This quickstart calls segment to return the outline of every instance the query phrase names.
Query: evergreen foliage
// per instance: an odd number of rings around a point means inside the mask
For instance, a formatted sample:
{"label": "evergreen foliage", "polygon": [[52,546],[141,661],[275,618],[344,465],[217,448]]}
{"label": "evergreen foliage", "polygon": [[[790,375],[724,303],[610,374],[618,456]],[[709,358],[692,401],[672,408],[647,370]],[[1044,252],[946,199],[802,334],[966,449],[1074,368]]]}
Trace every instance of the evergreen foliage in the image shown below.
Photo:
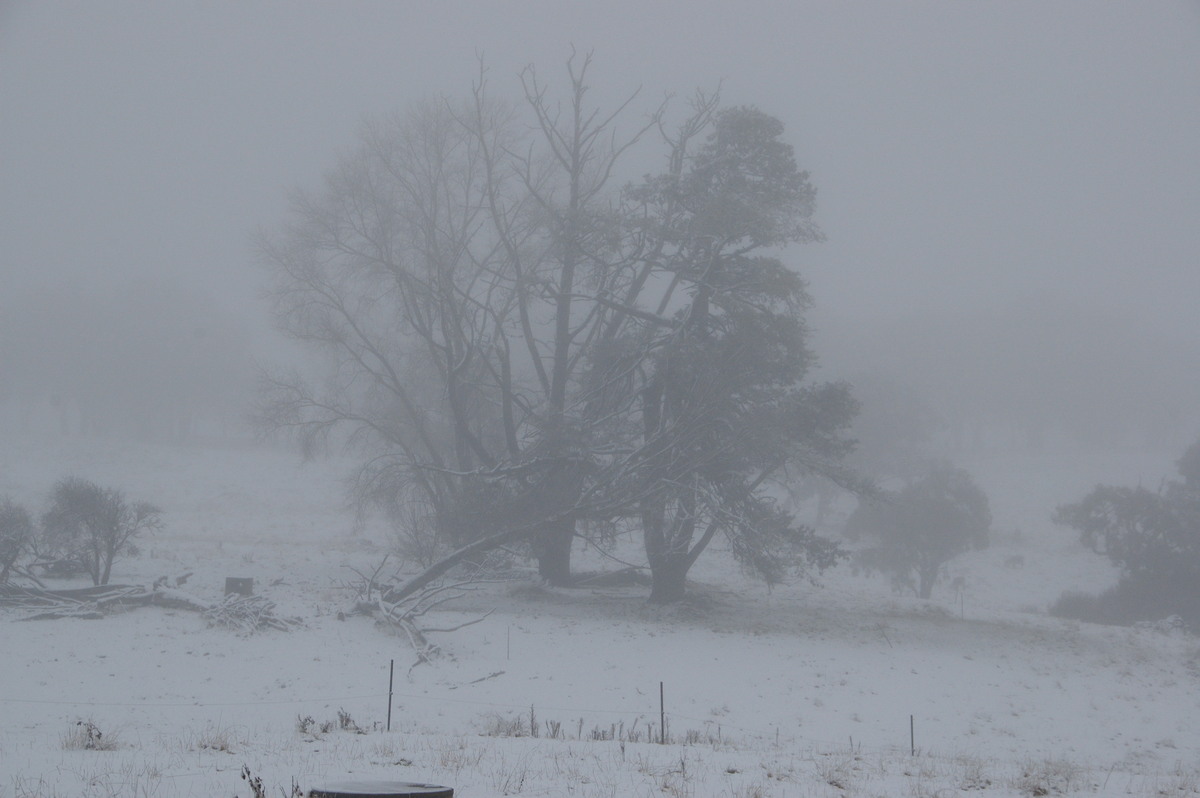
{"label": "evergreen foliage", "polygon": [[1200,442],[1192,445],[1176,463],[1183,481],[1169,480],[1155,492],[1144,487],[1097,486],[1079,502],[1058,507],[1052,517],[1055,522],[1077,530],[1083,543],[1107,558],[1121,570],[1118,586],[1089,604],[1078,597],[1058,607],[1061,613],[1079,615],[1070,607],[1088,604],[1087,620],[1121,623],[1155,620],[1176,614],[1193,626],[1200,624]]}

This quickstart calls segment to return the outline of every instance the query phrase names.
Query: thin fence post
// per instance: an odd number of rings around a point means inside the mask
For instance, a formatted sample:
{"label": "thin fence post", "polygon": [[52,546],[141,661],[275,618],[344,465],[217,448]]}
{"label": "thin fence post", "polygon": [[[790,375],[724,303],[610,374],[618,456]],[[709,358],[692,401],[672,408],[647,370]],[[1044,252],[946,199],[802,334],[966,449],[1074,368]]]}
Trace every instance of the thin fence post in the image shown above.
{"label": "thin fence post", "polygon": [[390,660],[389,673],[389,687],[388,698],[387,721],[387,731],[390,732],[393,700],[394,668],[394,659]]}
{"label": "thin fence post", "polygon": [[915,733],[914,716],[910,714],[910,754],[915,757]]}
{"label": "thin fence post", "polygon": [[665,711],[664,688],[664,683],[660,680],[660,744],[666,744],[666,730]]}

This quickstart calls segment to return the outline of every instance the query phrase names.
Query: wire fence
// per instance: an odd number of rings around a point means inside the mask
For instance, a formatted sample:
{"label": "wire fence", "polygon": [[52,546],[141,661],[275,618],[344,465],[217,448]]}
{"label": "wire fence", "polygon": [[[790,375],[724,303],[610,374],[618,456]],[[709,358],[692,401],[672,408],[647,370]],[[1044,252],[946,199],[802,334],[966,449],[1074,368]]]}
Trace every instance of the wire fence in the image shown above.
{"label": "wire fence", "polygon": [[[573,719],[599,716],[636,721],[657,717],[663,707],[643,707],[601,708],[487,701],[438,695],[422,695],[393,692],[389,703],[389,692],[338,695],[247,701],[129,701],[125,702],[57,699],[31,699],[0,696],[0,705],[9,704],[79,707],[102,707],[140,709],[169,708],[219,708],[292,705],[300,707],[318,703],[322,704],[372,700],[395,707],[397,702],[447,703],[499,711],[506,710],[523,714],[533,710],[544,718],[546,713],[563,713]],[[910,724],[910,745],[866,746],[852,738],[840,741],[824,740],[801,734],[798,728],[787,730],[777,724],[767,728],[746,726],[712,718],[691,716],[667,710],[665,714],[669,727],[683,722],[696,724],[702,729],[717,730],[722,742],[735,743],[723,737],[727,731],[751,738],[793,747],[798,744],[811,748],[823,748],[833,751],[849,750],[893,754],[917,752]],[[674,736],[667,741],[679,741]],[[903,720],[913,721],[911,716]]]}

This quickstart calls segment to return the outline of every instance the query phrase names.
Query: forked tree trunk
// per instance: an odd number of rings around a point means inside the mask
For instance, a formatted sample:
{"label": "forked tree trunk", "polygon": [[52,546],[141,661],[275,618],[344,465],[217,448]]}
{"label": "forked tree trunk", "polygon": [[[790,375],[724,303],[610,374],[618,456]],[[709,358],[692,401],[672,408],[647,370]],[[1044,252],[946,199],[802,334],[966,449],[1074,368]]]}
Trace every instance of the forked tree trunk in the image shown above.
{"label": "forked tree trunk", "polygon": [[693,543],[693,534],[695,530],[694,503],[689,503],[689,509],[684,518],[674,518],[668,522],[666,517],[665,504],[659,497],[643,503],[642,512],[643,531],[647,560],[651,570],[652,582],[650,602],[664,604],[683,600],[686,596],[687,574],[698,556],[711,541],[716,530],[716,524],[710,524],[699,540]]}

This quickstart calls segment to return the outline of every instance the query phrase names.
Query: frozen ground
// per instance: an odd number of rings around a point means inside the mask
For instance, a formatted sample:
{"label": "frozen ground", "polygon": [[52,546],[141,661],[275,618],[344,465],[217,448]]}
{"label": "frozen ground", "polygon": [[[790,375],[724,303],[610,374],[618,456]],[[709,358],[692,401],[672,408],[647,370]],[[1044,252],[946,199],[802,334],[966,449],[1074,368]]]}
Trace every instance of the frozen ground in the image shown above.
{"label": "frozen ground", "polygon": [[[188,612],[146,608],[98,620],[19,621],[24,613],[0,609],[0,796],[251,796],[243,765],[275,796],[328,781],[382,779],[453,785],[461,798],[502,796],[689,796],[1179,795],[1199,792],[1200,641],[1179,634],[1075,624],[1045,616],[1045,606],[1065,589],[1099,589],[1115,578],[1107,566],[1046,520],[1055,504],[1076,499],[1096,481],[1158,483],[1174,454],[1050,460],[1002,458],[966,463],[992,498],[997,543],[951,564],[966,584],[960,597],[943,586],[930,603],[895,595],[883,579],[854,576],[848,568],[772,591],[739,576],[718,551],[702,559],[694,573],[695,600],[672,608],[650,608],[641,586],[549,590],[528,579],[491,586],[441,614],[448,626],[494,611],[485,621],[437,639],[448,656],[417,667],[409,644],[361,617],[337,620],[352,599],[353,571],[373,569],[386,551],[386,536],[374,529],[356,530],[342,503],[339,461],[301,465],[292,454],[251,449],[190,449],[46,438],[6,441],[0,452],[0,493],[37,508],[54,480],[72,473],[161,504],[167,526],[135,558],[119,561],[113,581],[138,584],[194,570],[187,588],[200,597],[218,599],[226,576],[247,576],[285,612],[305,618],[303,630],[239,636]],[[93,723],[113,750],[83,750],[71,739],[87,729]],[[673,744],[651,744],[658,734],[660,682]],[[389,664],[395,662],[392,732],[386,732]],[[592,553],[579,552],[579,568],[603,567]],[[337,728],[340,711],[367,733]]]}

